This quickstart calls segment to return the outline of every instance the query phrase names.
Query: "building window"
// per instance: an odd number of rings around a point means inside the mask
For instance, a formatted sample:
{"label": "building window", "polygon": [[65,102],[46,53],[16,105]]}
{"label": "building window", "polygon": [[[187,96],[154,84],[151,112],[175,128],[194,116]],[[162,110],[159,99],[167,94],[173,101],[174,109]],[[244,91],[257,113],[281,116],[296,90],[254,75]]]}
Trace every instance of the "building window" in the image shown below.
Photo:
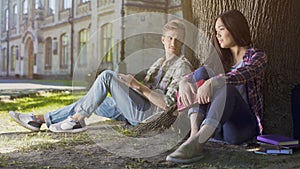
{"label": "building window", "polygon": [[24,0],[23,3],[23,14],[28,14],[28,0]]}
{"label": "building window", "polygon": [[50,15],[55,14],[55,0],[48,0],[48,14]]}
{"label": "building window", "polygon": [[35,0],[34,3],[35,10],[36,9],[38,9],[43,6],[41,1],[39,0]]}
{"label": "building window", "polygon": [[10,65],[11,71],[15,71],[16,65],[17,51],[17,46],[12,46],[11,51],[11,57],[10,62],[11,64]]}
{"label": "building window", "polygon": [[60,41],[61,46],[60,61],[60,67],[62,68],[66,68],[68,67],[69,51],[69,39],[67,35],[65,34],[64,33],[61,37],[61,43]]}
{"label": "building window", "polygon": [[70,9],[72,6],[72,0],[64,0],[63,9]]}
{"label": "building window", "polygon": [[81,0],[82,3],[85,3],[91,1],[89,0]]}
{"label": "building window", "polygon": [[112,28],[112,24],[106,24],[102,26],[101,30],[101,34],[102,38],[101,37],[102,45],[101,47],[102,51],[102,56],[104,57],[103,59],[103,63],[108,63],[113,61],[113,43]]}
{"label": "building window", "polygon": [[19,60],[19,49],[17,45],[16,48],[16,60]]}
{"label": "building window", "polygon": [[45,44],[45,66],[44,64],[45,69],[51,69],[52,61],[52,40],[50,37],[46,39]]}
{"label": "building window", "polygon": [[6,52],[6,48],[2,49],[2,71],[5,72],[7,67],[7,63]]}
{"label": "building window", "polygon": [[17,21],[18,11],[17,5],[14,5],[13,8],[13,26],[15,29],[17,25]]}
{"label": "building window", "polygon": [[79,65],[85,65],[87,64],[88,54],[88,46],[89,48],[88,39],[88,31],[89,30],[85,29],[81,31],[80,30],[79,35],[80,40],[79,43],[80,48],[79,55]]}
{"label": "building window", "polygon": [[9,23],[9,16],[8,9],[6,9],[5,12],[5,29],[7,32],[9,25],[8,27]]}

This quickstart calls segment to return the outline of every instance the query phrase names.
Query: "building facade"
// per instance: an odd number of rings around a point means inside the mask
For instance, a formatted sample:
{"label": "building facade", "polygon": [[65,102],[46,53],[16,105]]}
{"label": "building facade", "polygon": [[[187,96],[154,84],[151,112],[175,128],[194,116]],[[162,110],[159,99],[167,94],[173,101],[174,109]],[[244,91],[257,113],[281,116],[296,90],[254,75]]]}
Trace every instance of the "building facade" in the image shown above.
{"label": "building facade", "polygon": [[[9,0],[7,1],[1,1],[1,33],[0,37],[1,41],[0,68],[0,77],[22,77],[31,79],[36,78],[71,78],[75,76],[84,76],[88,74],[93,73],[100,69],[111,69],[123,72],[132,72],[137,71],[141,68],[135,69],[131,66],[127,66],[135,62],[135,67],[143,67],[148,64],[148,60],[143,59],[145,53],[138,51],[149,48],[161,48],[160,39],[152,40],[153,33],[149,32],[139,32],[154,25],[162,26],[170,18],[166,17],[161,17],[161,19],[154,19],[155,13],[161,13],[173,14],[179,17],[181,16],[181,9],[180,0],[143,0],[139,1],[133,0]],[[140,58],[137,62],[136,57]],[[119,65],[123,62],[123,66]]]}
{"label": "building facade", "polygon": [[[2,17],[3,19],[2,14],[4,12],[0,12],[0,31],[1,29],[0,34],[0,58],[2,58],[2,42],[1,44],[2,36],[2,29],[1,31],[2,27]],[[2,11],[2,1],[0,1],[0,6]],[[1,72],[2,70],[1,65],[2,67],[1,60],[0,62],[1,66],[0,64]]]}

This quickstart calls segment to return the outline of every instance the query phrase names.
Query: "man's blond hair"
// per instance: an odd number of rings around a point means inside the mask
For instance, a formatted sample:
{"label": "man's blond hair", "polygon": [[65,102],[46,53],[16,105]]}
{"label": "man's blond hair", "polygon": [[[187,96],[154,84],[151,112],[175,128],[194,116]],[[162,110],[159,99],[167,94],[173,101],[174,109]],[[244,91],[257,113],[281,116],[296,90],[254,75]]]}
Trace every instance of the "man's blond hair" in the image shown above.
{"label": "man's blond hair", "polygon": [[164,35],[166,31],[173,30],[178,30],[182,32],[183,34],[183,38],[185,35],[185,26],[183,22],[184,21],[182,21],[178,19],[174,19],[165,24],[162,30],[163,31],[163,35]]}

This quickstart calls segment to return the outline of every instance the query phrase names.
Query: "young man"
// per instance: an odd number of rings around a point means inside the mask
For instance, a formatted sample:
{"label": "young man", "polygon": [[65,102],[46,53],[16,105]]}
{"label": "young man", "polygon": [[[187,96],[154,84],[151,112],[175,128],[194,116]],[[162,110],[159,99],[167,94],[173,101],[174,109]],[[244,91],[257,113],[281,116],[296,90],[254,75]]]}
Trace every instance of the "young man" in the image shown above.
{"label": "young man", "polygon": [[[42,123],[46,123],[50,130],[54,132],[80,132],[86,130],[84,118],[89,117],[92,113],[113,119],[126,121],[135,126],[158,111],[164,110],[176,102],[176,98],[175,94],[178,88],[178,83],[182,76],[191,72],[191,66],[181,53],[182,46],[184,41],[185,33],[185,26],[180,20],[172,20],[163,26],[163,34],[161,38],[165,51],[165,56],[160,58],[150,67],[144,80],[146,86],[136,80],[132,75],[119,74],[109,70],[104,71],[98,76],[93,85],[84,97],[72,104],[55,111],[47,113],[43,115],[22,114],[11,111],[9,113],[14,120],[24,127],[33,131],[39,131]],[[106,97],[109,92],[112,97]]]}

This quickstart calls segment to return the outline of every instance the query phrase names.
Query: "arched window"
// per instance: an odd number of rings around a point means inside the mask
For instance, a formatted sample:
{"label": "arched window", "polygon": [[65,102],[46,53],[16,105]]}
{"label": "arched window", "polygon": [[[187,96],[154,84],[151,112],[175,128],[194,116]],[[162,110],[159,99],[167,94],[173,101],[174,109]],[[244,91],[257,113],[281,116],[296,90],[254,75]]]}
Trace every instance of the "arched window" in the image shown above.
{"label": "arched window", "polygon": [[9,12],[7,8],[5,11],[5,29],[7,32],[9,25]]}
{"label": "arched window", "polygon": [[51,15],[55,13],[55,0],[48,0],[48,15]]}
{"label": "arched window", "polygon": [[6,48],[3,48],[2,51],[2,59],[1,57],[2,63],[2,71],[5,72],[7,67],[7,61],[6,52]]}
{"label": "arched window", "polygon": [[113,39],[112,28],[112,24],[109,23],[104,25],[101,28],[101,40],[102,44],[101,48],[100,48],[102,52],[103,60],[104,63],[108,63],[113,61]]}
{"label": "arched window", "polygon": [[18,8],[17,4],[16,6],[15,4],[13,7],[13,27],[16,28],[17,24]]}
{"label": "arched window", "polygon": [[10,65],[11,71],[15,71],[16,65],[17,51],[17,46],[12,46],[11,49],[11,55],[10,62],[11,64]]}
{"label": "arched window", "polygon": [[63,3],[63,9],[65,10],[66,9],[70,9],[72,6],[72,0],[64,0]]}
{"label": "arched window", "polygon": [[28,14],[28,0],[24,0],[23,3],[23,14]]}
{"label": "arched window", "polygon": [[69,38],[66,33],[62,35],[61,36],[60,43],[61,45],[60,52],[61,50],[60,55],[60,68],[68,68],[69,51]]}
{"label": "arched window", "polygon": [[34,5],[35,9],[39,9],[39,8],[43,7],[43,2],[39,0],[35,0],[34,3]]}
{"label": "arched window", "polygon": [[91,1],[89,0],[81,0],[82,3],[85,3]]}
{"label": "arched window", "polygon": [[44,65],[45,69],[51,69],[52,63],[52,39],[49,37],[48,37],[45,42],[45,63]]}
{"label": "arched window", "polygon": [[80,46],[79,51],[79,65],[85,65],[87,64],[88,54],[89,45],[88,40],[89,42],[88,35],[88,31],[87,29],[83,29],[83,30],[79,32],[79,48]]}

